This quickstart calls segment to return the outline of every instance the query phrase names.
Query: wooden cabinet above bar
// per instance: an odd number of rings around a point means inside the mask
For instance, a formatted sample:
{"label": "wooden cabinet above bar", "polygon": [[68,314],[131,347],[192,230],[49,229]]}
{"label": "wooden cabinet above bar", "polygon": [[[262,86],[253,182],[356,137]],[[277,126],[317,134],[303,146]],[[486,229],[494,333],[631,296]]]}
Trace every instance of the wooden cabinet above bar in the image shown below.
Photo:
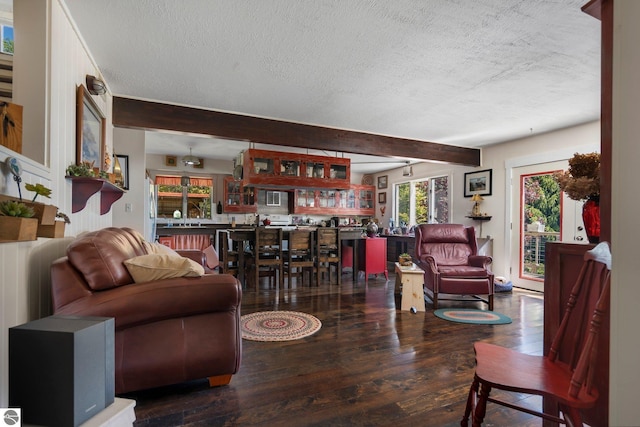
{"label": "wooden cabinet above bar", "polygon": [[350,159],[344,158],[272,151],[267,150],[247,149],[243,155],[243,176],[242,181],[244,186],[256,186],[262,188],[278,188],[283,189],[312,188],[346,189],[350,188]]}

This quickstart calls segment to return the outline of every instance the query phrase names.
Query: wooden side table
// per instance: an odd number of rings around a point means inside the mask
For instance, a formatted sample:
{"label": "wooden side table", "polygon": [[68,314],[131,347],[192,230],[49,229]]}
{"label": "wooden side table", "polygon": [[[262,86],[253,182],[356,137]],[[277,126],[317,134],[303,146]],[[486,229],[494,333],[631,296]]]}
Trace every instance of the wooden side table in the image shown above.
{"label": "wooden side table", "polygon": [[424,290],[424,271],[414,263],[412,266],[402,266],[397,262],[395,262],[396,284],[396,291],[399,283],[402,285],[402,291],[401,310],[409,311],[413,306],[418,311],[426,311],[425,307]]}

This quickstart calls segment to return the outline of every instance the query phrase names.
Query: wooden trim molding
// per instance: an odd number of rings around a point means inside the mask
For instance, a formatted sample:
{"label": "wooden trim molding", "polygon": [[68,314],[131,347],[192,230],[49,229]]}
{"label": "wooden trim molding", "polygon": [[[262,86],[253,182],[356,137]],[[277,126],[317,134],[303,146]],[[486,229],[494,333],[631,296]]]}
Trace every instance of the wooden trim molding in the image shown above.
{"label": "wooden trim molding", "polygon": [[401,155],[421,160],[434,161],[470,166],[480,166],[480,150],[430,142],[303,124],[168,104],[121,97],[113,97],[113,123],[115,127],[133,128],[149,130],[162,130],[209,135],[221,138],[284,146],[390,157]]}
{"label": "wooden trim molding", "polygon": [[612,161],[612,113],[613,69],[613,0],[591,0],[581,8],[582,11],[601,21],[601,142],[600,189],[600,208],[601,226],[600,241],[609,241],[613,249],[614,244],[611,240],[611,227]]}

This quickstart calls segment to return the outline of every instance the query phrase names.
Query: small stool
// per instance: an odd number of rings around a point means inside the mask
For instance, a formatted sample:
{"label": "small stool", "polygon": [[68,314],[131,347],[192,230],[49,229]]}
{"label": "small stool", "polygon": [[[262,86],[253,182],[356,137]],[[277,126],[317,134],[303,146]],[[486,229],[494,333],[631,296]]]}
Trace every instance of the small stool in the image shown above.
{"label": "small stool", "polygon": [[397,262],[395,263],[396,281],[396,291],[400,283],[402,286],[402,291],[401,310],[410,311],[412,307],[415,307],[416,311],[426,311],[425,307],[424,290],[424,271],[414,263],[412,266],[402,266]]}

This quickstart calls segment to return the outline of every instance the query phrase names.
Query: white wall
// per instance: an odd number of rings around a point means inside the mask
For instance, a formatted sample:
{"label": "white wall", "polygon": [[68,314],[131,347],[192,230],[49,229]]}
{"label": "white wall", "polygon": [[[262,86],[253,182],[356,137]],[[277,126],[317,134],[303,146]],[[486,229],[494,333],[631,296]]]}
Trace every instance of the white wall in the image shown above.
{"label": "white wall", "polygon": [[610,426],[637,426],[640,418],[638,414],[638,385],[640,381],[640,369],[637,362],[640,351],[640,337],[636,315],[640,306],[640,285],[638,277],[638,244],[640,237],[638,230],[638,213],[640,209],[640,202],[637,196],[637,180],[634,174],[638,171],[640,156],[640,122],[637,117],[640,106],[640,87],[637,80],[640,75],[640,53],[637,42],[640,38],[640,28],[637,24],[640,19],[640,2],[627,0],[614,0],[613,105],[612,202],[612,244],[613,260],[611,298],[610,394]]}
{"label": "white wall", "polygon": [[[34,137],[49,160],[46,166],[34,151],[34,159],[29,158],[31,151],[27,150],[23,156],[0,147],[0,162],[4,162],[8,156],[15,156],[21,161],[25,170],[22,176],[23,183],[41,183],[52,189],[52,198],[46,202],[59,206],[59,210],[69,215],[72,222],[65,230],[68,237],[81,232],[111,226],[111,214],[99,215],[100,200],[98,195],[93,196],[82,211],[75,214],[71,214],[71,183],[64,178],[66,166],[75,162],[76,86],[83,83],[86,74],[98,75],[96,66],[68,18],[63,5],[57,0],[21,0],[14,3],[16,49],[15,60],[20,63],[20,51],[29,50],[29,43],[34,43],[37,50],[44,49],[45,64],[34,64],[40,73],[37,77],[38,81],[47,76],[44,90],[31,91],[17,90],[14,102],[24,106],[23,124],[33,123],[38,129]],[[0,407],[8,406],[8,328],[48,315],[50,310],[49,287],[49,267],[51,260],[63,254],[66,240],[41,238],[34,242],[0,243]],[[17,196],[17,188],[5,167],[1,167],[0,193]],[[107,123],[111,123],[110,97],[93,97],[107,118]],[[111,153],[112,126],[107,125],[107,150]],[[17,86],[21,89],[23,75],[17,72],[13,75]],[[31,26],[48,29],[43,34],[38,30],[28,35],[22,35],[32,30]],[[26,59],[28,66],[34,65]]]}
{"label": "white wall", "polygon": [[447,175],[451,177],[450,186],[452,197],[450,209],[452,216],[451,222],[475,226],[478,233],[478,223],[466,217],[471,211],[473,204],[470,199],[464,197],[464,173],[488,169],[492,169],[492,195],[484,197],[481,208],[493,218],[482,225],[483,236],[493,236],[493,260],[492,269],[496,275],[509,277],[509,262],[510,258],[508,218],[509,214],[510,198],[507,179],[510,169],[518,165],[535,164],[568,159],[577,151],[581,152],[599,150],[600,140],[600,122],[593,122],[587,124],[486,147],[482,151],[482,166],[475,168],[429,163],[413,164],[413,177],[407,178],[402,176],[402,167],[374,175],[375,184],[379,175],[388,175],[388,186],[386,190],[377,190],[387,192],[387,207],[383,216],[380,212],[380,205],[376,205],[376,213],[383,227],[388,226],[388,219],[393,216],[392,205],[395,184],[440,175]]}

